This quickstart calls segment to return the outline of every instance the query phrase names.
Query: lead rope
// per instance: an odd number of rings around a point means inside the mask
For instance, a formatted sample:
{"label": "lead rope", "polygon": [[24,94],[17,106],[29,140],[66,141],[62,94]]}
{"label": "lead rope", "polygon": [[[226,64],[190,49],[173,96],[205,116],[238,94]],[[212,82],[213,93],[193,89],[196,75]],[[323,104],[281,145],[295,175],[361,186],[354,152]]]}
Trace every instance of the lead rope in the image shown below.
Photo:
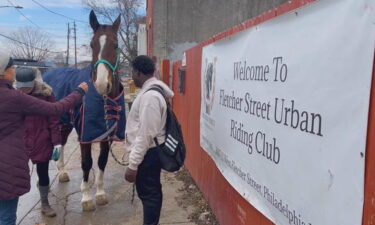
{"label": "lead rope", "polygon": [[[113,140],[112,142],[113,133],[112,131],[109,135],[108,133],[109,145],[109,149],[111,153],[112,156],[117,163],[122,166],[128,166],[129,164],[129,163],[124,161],[124,155],[122,158],[122,162],[119,160],[117,158],[113,152],[112,146]],[[104,117],[107,131],[109,131],[109,124],[108,120],[109,120],[106,116],[108,112],[107,107],[106,109],[105,105],[107,101],[108,97],[107,95],[103,95],[104,107]],[[135,183],[134,183],[132,188],[132,192],[131,203],[132,205],[134,203],[135,195]]]}
{"label": "lead rope", "polygon": [[131,204],[135,203],[134,202],[135,194],[135,184],[134,182],[132,189],[132,193]]}

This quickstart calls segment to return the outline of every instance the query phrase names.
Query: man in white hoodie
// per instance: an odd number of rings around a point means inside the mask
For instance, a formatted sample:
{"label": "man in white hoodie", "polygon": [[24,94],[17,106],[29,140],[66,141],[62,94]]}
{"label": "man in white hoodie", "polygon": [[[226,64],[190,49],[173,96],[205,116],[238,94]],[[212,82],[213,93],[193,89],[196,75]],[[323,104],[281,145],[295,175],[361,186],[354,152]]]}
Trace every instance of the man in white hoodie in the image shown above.
{"label": "man in white hoodie", "polygon": [[[125,175],[125,179],[130,182],[135,182],[138,195],[142,202],[144,214],[144,225],[157,225],[159,221],[162,203],[162,192],[160,180],[161,166],[158,154],[159,150],[154,140],[155,136],[160,145],[164,145],[165,139],[166,112],[167,106],[164,97],[170,98],[174,95],[172,90],[164,83],[153,76],[155,68],[153,60],[147,56],[142,55],[135,58],[132,64],[133,69],[132,76],[134,83],[137,87],[142,88],[134,101],[128,116],[125,132],[126,143],[125,146],[129,153],[129,165],[126,170]],[[156,85],[163,88],[164,96],[157,91],[149,89]]]}

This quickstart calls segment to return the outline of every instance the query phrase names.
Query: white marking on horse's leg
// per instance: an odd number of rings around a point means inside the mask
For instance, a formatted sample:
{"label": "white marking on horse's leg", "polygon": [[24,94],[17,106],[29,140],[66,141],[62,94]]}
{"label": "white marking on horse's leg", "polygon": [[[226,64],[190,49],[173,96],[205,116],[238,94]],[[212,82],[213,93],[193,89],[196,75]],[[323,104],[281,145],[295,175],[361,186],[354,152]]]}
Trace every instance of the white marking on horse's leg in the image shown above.
{"label": "white marking on horse's leg", "polygon": [[103,171],[99,169],[97,173],[96,180],[96,189],[97,187],[96,195],[98,195],[105,194],[104,187],[104,173]]}
{"label": "white marking on horse's leg", "polygon": [[95,210],[95,206],[90,196],[90,192],[89,194],[90,188],[89,183],[82,180],[81,186],[80,186],[82,194],[81,204],[82,206],[83,211],[90,211]]}
{"label": "white marking on horse's leg", "polygon": [[57,162],[57,167],[59,171],[64,170],[64,146],[62,146],[60,152],[59,158]]}
{"label": "white marking on horse's leg", "polygon": [[59,182],[68,182],[70,180],[66,170],[65,171],[64,158],[64,146],[62,146],[60,152],[59,158],[57,162],[57,167],[59,171]]}
{"label": "white marking on horse's leg", "polygon": [[103,171],[99,169],[97,173],[96,180],[96,200],[97,204],[102,205],[104,205],[108,203],[107,199],[106,198],[106,194],[104,190],[104,171]]}
{"label": "white marking on horse's leg", "polygon": [[[105,65],[106,64],[100,63],[97,67],[97,75],[95,83],[96,88],[100,95],[101,94],[106,94],[108,83],[108,74],[109,72]],[[98,57],[98,59],[102,59],[102,52],[106,43],[107,36],[105,35],[103,35],[99,37],[100,49]]]}
{"label": "white marking on horse's leg", "polygon": [[91,200],[90,194],[89,191],[90,187],[88,182],[85,182],[83,179],[81,185],[82,186],[80,186],[82,194],[82,198],[81,202],[86,202]]}

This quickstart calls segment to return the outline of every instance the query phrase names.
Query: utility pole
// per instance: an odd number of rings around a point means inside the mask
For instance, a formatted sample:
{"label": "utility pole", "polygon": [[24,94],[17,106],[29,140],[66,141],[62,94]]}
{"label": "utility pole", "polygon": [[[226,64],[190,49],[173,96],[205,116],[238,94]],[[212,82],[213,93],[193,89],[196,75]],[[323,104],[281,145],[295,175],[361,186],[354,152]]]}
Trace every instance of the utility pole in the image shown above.
{"label": "utility pole", "polygon": [[75,52],[75,68],[77,68],[77,52],[76,37],[77,39],[76,32],[76,24],[74,20],[74,38]]}
{"label": "utility pole", "polygon": [[70,32],[70,27],[68,22],[68,26],[67,39],[67,48],[66,63],[67,68],[69,65],[69,49],[70,45],[69,47]]}

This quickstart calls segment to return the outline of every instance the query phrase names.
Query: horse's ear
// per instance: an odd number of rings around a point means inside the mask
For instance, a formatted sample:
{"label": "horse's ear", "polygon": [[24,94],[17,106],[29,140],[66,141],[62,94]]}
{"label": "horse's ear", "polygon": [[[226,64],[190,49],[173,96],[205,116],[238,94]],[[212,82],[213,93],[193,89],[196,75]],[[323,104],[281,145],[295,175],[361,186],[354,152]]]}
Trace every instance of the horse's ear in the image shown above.
{"label": "horse's ear", "polygon": [[96,32],[98,29],[100,25],[97,19],[96,15],[93,10],[91,10],[90,15],[90,24],[94,32]]}
{"label": "horse's ear", "polygon": [[113,26],[114,31],[117,33],[118,32],[121,21],[121,15],[119,15],[113,23],[112,28]]}

